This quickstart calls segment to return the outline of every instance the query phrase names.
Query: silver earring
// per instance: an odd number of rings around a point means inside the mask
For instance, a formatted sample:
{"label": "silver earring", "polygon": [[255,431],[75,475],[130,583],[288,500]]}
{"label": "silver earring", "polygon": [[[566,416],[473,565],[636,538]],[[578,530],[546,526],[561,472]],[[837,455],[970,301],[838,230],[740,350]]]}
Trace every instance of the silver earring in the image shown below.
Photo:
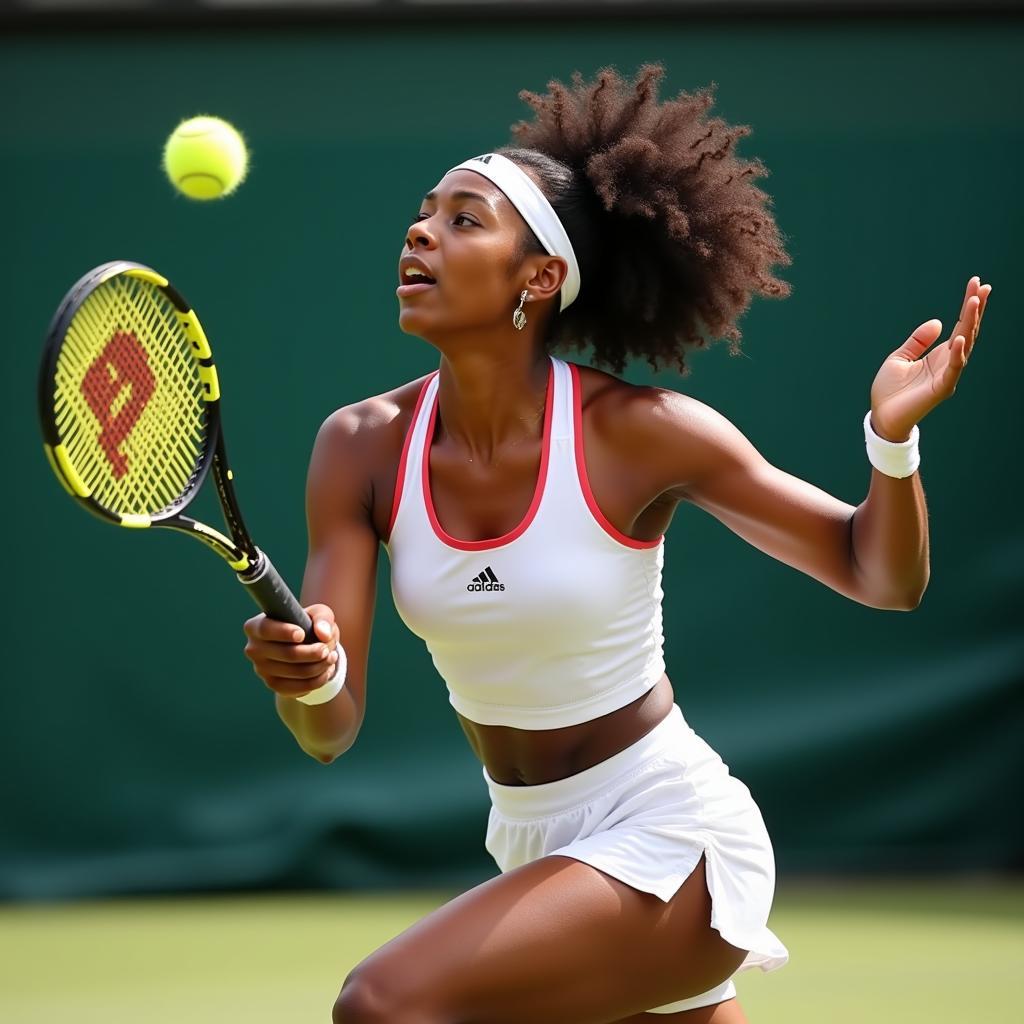
{"label": "silver earring", "polygon": [[518,330],[522,330],[525,326],[527,322],[527,317],[522,307],[528,295],[528,291],[524,290],[521,294],[519,307],[513,313],[513,321],[514,327]]}

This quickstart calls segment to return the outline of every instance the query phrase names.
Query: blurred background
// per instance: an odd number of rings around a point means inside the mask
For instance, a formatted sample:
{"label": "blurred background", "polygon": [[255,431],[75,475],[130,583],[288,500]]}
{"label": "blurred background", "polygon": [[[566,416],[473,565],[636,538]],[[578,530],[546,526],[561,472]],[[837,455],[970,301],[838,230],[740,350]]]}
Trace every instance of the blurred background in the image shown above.
{"label": "blurred background", "polygon": [[[533,115],[517,94],[612,65],[628,78],[646,61],[666,65],[662,99],[716,82],[715,116],[753,127],[738,155],[760,158],[793,264],[778,271],[794,288],[787,302],[756,301],[742,321],[743,353],[732,358],[723,342],[690,357],[691,377],[629,365],[626,378],[691,393],[729,417],[771,462],[856,506],[871,480],[861,424],[877,367],[925,319],[955,325],[968,278],[977,274],[994,288],[976,352],[956,393],[921,424],[921,472],[930,511],[931,584],[910,614],[864,608],[755,550],[696,507],[680,505],[665,546],[665,656],[683,714],[753,792],[772,835],[780,879],[771,923],[793,955],[785,970],[736,978],[752,1022],[1019,1020],[1024,958],[1024,668],[1020,360],[1013,320],[1020,263],[1024,19],[1012,3],[500,3],[423,0],[137,2],[0,1],[0,174],[6,258],[0,288],[9,339],[2,418],[11,468],[2,512],[12,568],[0,736],[0,1020],[323,1020],[348,969],[431,908],[497,873],[483,846],[487,791],[426,651],[395,614],[382,552],[365,724],[355,747],[328,768],[301,753],[243,654],[242,624],[255,607],[207,551],[160,530],[127,537],[75,509],[46,466],[34,416],[37,363],[49,318],[67,288],[92,265],[123,257],[166,273],[201,315],[221,370],[226,437],[248,526],[298,592],[305,558],[304,479],[315,431],[332,410],[435,369],[436,350],[397,329],[396,263],[421,197],[456,162],[509,141],[511,123]],[[175,193],[160,169],[163,141],[183,117],[223,116],[244,132],[252,154],[248,181],[222,202],[194,203]],[[217,504],[206,495],[197,516],[216,524]]]}

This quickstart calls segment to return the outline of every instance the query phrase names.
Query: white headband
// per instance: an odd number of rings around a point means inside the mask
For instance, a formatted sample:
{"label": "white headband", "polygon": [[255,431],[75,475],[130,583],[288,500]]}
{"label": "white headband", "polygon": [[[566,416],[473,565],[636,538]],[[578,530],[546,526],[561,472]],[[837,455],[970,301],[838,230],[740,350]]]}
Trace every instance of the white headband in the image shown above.
{"label": "white headband", "polygon": [[578,264],[570,241],[560,220],[545,196],[533,180],[517,164],[500,154],[490,153],[469,159],[445,172],[467,169],[485,176],[499,188],[516,208],[548,253],[564,258],[568,264],[567,275],[561,289],[560,312],[566,309],[577,297],[581,282]]}

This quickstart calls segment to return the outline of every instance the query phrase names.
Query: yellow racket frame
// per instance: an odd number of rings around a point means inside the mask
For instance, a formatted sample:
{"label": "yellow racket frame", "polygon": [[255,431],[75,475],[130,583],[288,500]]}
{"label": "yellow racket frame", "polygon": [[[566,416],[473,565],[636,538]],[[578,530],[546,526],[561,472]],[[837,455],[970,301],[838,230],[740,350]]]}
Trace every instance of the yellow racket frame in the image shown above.
{"label": "yellow racket frame", "polygon": [[[47,461],[65,491],[90,512],[108,522],[130,529],[164,526],[188,532],[220,554],[238,573],[252,567],[258,553],[244,526],[233,491],[220,426],[220,385],[209,341],[196,313],[164,276],[144,264],[116,260],[89,271],[69,290],[54,316],[48,332],[39,376],[39,413]],[[213,464],[219,494],[233,539],[181,513],[197,492]]]}

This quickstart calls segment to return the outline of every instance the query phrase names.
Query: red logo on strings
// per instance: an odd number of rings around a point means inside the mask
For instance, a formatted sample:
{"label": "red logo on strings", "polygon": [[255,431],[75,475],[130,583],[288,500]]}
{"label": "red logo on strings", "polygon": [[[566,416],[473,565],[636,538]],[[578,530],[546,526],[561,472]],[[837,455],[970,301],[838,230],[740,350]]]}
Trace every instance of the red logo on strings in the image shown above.
{"label": "red logo on strings", "polygon": [[[149,366],[147,353],[133,333],[117,332],[87,370],[82,381],[81,390],[101,426],[98,442],[111,464],[115,478],[119,479],[128,471],[127,458],[118,449],[129,435],[143,412],[155,388],[156,380]],[[116,414],[112,413],[115,403],[125,389],[130,387],[130,395]]]}

